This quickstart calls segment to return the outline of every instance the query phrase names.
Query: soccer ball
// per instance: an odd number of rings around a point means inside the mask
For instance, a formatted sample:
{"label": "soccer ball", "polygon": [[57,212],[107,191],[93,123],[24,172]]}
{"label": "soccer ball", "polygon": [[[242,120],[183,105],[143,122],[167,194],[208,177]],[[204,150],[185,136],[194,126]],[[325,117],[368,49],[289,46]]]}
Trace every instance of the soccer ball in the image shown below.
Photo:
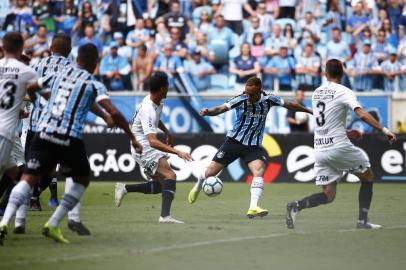
{"label": "soccer ball", "polygon": [[223,183],[222,182],[218,177],[214,176],[210,177],[209,177],[204,181],[203,186],[203,190],[207,196],[213,197],[219,195],[222,191],[223,187]]}
{"label": "soccer ball", "polygon": [[305,123],[308,119],[308,114],[304,112],[296,112],[295,115],[295,120],[299,123]]}

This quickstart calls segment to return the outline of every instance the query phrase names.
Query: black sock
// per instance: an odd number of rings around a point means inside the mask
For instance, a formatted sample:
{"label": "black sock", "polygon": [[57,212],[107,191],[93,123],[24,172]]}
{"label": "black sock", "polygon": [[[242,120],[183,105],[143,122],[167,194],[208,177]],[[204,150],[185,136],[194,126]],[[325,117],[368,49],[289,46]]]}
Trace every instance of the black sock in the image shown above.
{"label": "black sock", "polygon": [[371,203],[373,192],[373,182],[361,182],[361,184],[359,192],[359,220],[361,220],[365,222],[367,222],[368,218],[368,213]]}
{"label": "black sock", "polygon": [[39,187],[40,193],[41,193],[49,187],[51,182],[53,178],[53,177],[48,176],[44,176],[43,178],[42,176],[39,182]]}
{"label": "black sock", "polygon": [[1,208],[5,209],[8,203],[11,192],[15,185],[13,182],[12,185],[7,188],[9,189],[6,189],[1,199],[0,204],[0,208]]}
{"label": "black sock", "polygon": [[162,198],[161,217],[165,217],[170,215],[171,204],[174,198],[176,190],[176,180],[166,180],[162,181]]}
{"label": "black sock", "polygon": [[138,184],[125,185],[127,192],[137,192],[147,194],[158,194],[162,192],[162,186],[160,182],[154,181],[150,181],[152,182],[149,182]]}
{"label": "black sock", "polygon": [[3,176],[0,181],[0,197],[2,197],[2,196],[8,188],[12,185],[13,185],[13,179],[12,179],[5,174],[3,174]]}
{"label": "black sock", "polygon": [[298,201],[298,209],[301,210],[306,208],[310,208],[318,206],[322,204],[324,204],[328,203],[328,198],[326,194],[322,192],[320,193],[316,193],[302,199],[303,200]]}
{"label": "black sock", "polygon": [[40,189],[39,184],[35,184],[37,185],[34,185],[33,190],[32,197],[31,195],[31,200],[38,201],[39,201]]}
{"label": "black sock", "polygon": [[52,199],[57,200],[58,195],[57,194],[57,181],[55,177],[52,177],[51,182],[49,184],[49,188],[51,196],[51,201]]}

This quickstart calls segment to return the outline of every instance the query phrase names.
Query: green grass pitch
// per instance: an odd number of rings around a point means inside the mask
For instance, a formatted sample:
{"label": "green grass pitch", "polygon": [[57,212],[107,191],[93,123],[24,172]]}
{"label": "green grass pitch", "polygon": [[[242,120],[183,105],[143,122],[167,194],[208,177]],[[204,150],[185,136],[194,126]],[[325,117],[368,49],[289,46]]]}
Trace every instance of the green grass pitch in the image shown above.
{"label": "green grass pitch", "polygon": [[[82,219],[94,234],[89,237],[79,237],[68,231],[65,220],[62,224],[65,237],[72,241],[70,245],[56,244],[40,234],[41,227],[53,210],[47,207],[40,213],[29,212],[27,223],[28,229],[26,236],[9,234],[4,247],[0,247],[0,270],[45,269],[100,269],[124,270],[129,269],[181,269],[223,269],[227,270],[248,269],[341,269],[404,269],[406,265],[406,184],[376,184],[370,217],[373,222],[384,225],[386,229],[371,231],[355,230],[358,200],[358,184],[339,184],[337,199],[333,204],[303,211],[299,214],[296,230],[288,230],[285,226],[285,206],[287,201],[300,198],[320,190],[312,184],[274,184],[266,186],[261,205],[271,211],[268,217],[249,220],[245,215],[249,200],[249,186],[245,184],[225,183],[223,194],[213,199],[201,194],[196,204],[190,206],[186,200],[191,184],[180,182],[173,207],[173,216],[187,223],[183,225],[161,225],[157,223],[160,207],[160,195],[127,194],[120,209],[113,206],[113,193],[114,183],[92,183],[85,195],[82,210]],[[45,207],[49,194],[47,190],[42,197],[42,202]],[[60,194],[63,187],[59,184]]]}

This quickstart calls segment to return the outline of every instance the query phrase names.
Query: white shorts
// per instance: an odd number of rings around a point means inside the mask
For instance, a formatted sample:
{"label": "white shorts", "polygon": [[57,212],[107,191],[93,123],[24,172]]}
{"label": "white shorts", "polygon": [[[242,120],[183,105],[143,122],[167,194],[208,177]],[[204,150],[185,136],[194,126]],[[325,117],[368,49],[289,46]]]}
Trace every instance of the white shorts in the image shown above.
{"label": "white shorts", "polygon": [[131,152],[132,156],[137,163],[144,169],[144,173],[150,178],[152,178],[156,176],[157,171],[159,164],[159,160],[162,158],[168,159],[169,155],[168,154],[151,147],[152,146],[147,145],[143,145],[143,150],[141,154],[136,153],[135,149],[131,146]]}
{"label": "white shorts", "polygon": [[358,148],[352,145],[350,146],[332,149],[327,151],[315,151],[315,162],[314,169],[315,173],[316,185],[327,185],[333,182],[338,181],[342,178],[344,172],[357,173],[364,173],[371,166],[368,158],[365,153]]}
{"label": "white shorts", "polygon": [[21,142],[20,137],[19,137],[16,135],[13,140],[13,145],[11,154],[14,159],[17,166],[21,166],[25,164],[24,149]]}
{"label": "white shorts", "polygon": [[0,178],[1,178],[6,170],[15,166],[16,166],[16,163],[12,155],[13,143],[13,142],[4,137],[0,136]]}

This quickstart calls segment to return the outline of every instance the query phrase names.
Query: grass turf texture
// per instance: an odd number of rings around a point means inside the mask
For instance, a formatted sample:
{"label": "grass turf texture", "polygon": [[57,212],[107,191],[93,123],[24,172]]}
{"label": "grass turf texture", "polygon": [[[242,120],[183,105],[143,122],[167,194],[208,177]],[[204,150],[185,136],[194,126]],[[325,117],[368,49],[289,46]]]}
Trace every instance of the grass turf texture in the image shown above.
{"label": "grass turf texture", "polygon": [[[68,245],[58,244],[41,236],[40,230],[52,211],[47,207],[41,212],[29,212],[27,235],[14,235],[11,228],[4,247],[0,247],[0,269],[54,269],[113,269],[117,270],[134,269],[286,269],[404,269],[406,262],[404,254],[406,246],[406,186],[401,184],[375,184],[371,214],[371,221],[384,225],[387,229],[364,231],[354,229],[358,210],[358,184],[339,184],[336,200],[333,204],[303,211],[299,214],[296,230],[287,230],[285,224],[285,206],[288,201],[301,198],[320,189],[311,184],[275,184],[266,186],[260,206],[270,209],[270,216],[249,220],[245,215],[249,201],[249,186],[245,184],[225,183],[223,194],[213,199],[201,194],[195,205],[189,205],[186,200],[191,184],[183,183],[179,184],[173,207],[173,216],[187,223],[183,225],[157,224],[161,201],[159,195],[127,194],[121,207],[117,209],[113,206],[114,183],[92,183],[85,195],[82,210],[82,219],[92,232],[91,237],[80,237],[67,230],[66,218],[62,224],[64,234],[72,243]],[[47,190],[41,198],[44,207],[49,195]],[[60,183],[59,194],[64,189]]]}

